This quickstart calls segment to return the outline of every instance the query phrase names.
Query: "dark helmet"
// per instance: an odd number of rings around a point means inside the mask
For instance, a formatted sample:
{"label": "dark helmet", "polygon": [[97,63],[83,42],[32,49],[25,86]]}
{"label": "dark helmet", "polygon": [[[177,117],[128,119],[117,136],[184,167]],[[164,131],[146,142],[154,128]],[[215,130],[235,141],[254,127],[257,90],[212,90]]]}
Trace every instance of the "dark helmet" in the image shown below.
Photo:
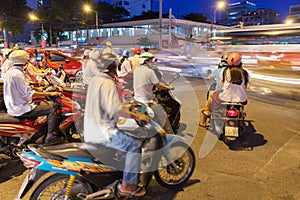
{"label": "dark helmet", "polygon": [[221,63],[223,61],[227,62],[228,56],[228,54],[225,54],[221,56]]}
{"label": "dark helmet", "polygon": [[117,63],[117,59],[118,60],[116,55],[109,53],[105,53],[107,54],[101,54],[100,58],[99,56],[99,61],[98,68],[100,71],[105,72],[113,70],[116,70]]}
{"label": "dark helmet", "polygon": [[228,60],[228,56],[229,55],[225,54],[221,56],[221,61],[218,66],[218,68],[220,68],[228,66],[228,62],[227,58]]}

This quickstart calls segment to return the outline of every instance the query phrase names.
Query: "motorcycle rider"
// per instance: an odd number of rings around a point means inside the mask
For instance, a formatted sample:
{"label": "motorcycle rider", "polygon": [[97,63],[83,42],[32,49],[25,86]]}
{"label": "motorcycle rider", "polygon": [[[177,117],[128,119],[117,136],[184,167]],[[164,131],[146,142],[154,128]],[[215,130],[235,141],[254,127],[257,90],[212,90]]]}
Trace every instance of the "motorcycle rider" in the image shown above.
{"label": "motorcycle rider", "polygon": [[[208,102],[208,98],[212,98],[211,97],[215,90],[220,92],[223,90],[221,89],[220,88],[220,84],[221,78],[220,73],[221,75],[223,71],[228,65],[228,61],[227,63],[228,56],[229,55],[225,54],[221,56],[221,61],[218,66],[218,68],[213,71],[208,77],[207,79],[210,80],[212,80],[216,81],[210,86],[209,92],[208,90],[207,100],[204,107],[204,110],[208,110],[205,108],[209,107]],[[202,127],[207,127],[207,115],[206,115],[202,113],[200,120],[198,125]]]}
{"label": "motorcycle rider", "polygon": [[128,50],[124,50],[122,54],[123,55],[119,57],[119,61],[117,69],[117,73],[118,77],[124,77],[133,70],[132,69],[131,63],[128,58],[129,58],[129,52]]}
{"label": "motorcycle rider", "polygon": [[89,85],[92,78],[97,74],[99,70],[98,71],[97,65],[99,64],[100,60],[101,52],[98,50],[92,50],[89,54],[89,59],[86,64],[83,73],[83,82],[85,85]]}
{"label": "motorcycle rider", "polygon": [[45,50],[42,61],[41,62],[40,68],[45,69],[51,68],[51,57],[50,52],[49,50]]}
{"label": "motorcycle rider", "polygon": [[36,50],[34,49],[27,49],[26,51],[29,55],[29,59],[25,67],[24,68],[25,74],[29,82],[36,84],[43,86],[48,85],[50,84],[45,80],[43,78],[46,74],[46,72],[45,71],[40,69],[36,67]]}
{"label": "motorcycle rider", "polygon": [[131,57],[129,57],[130,63],[131,61],[132,70],[136,69],[140,64],[139,61],[140,56],[142,51],[140,51],[142,50],[138,47],[134,49],[134,55]]}
{"label": "motorcycle rider", "polygon": [[102,53],[105,54],[109,53],[115,55],[117,55],[115,51],[112,49],[112,45],[111,41],[106,41],[106,48],[103,49]]}
{"label": "motorcycle rider", "polygon": [[11,49],[5,49],[3,52],[4,60],[1,62],[3,62],[1,68],[1,79],[4,79],[5,75],[8,70],[12,65],[11,61],[8,59],[9,55],[13,50]]}
{"label": "motorcycle rider", "polygon": [[175,87],[167,85],[162,82],[160,82],[154,70],[156,59],[152,53],[145,52],[140,55],[140,66],[133,71],[133,80],[134,96],[135,100],[146,104],[150,103],[152,108],[159,119],[160,123],[164,128],[166,132],[170,134],[174,134],[172,128],[172,127],[164,110],[157,102],[155,98],[155,94],[153,92],[153,88],[154,86],[160,89],[169,89],[173,90]]}
{"label": "motorcycle rider", "polygon": [[101,62],[98,66],[99,73],[98,73],[90,80],[90,84],[94,87],[88,87],[84,120],[84,140],[88,146],[92,146],[95,151],[94,153],[97,158],[97,149],[101,148],[103,145],[107,147],[113,148],[126,153],[125,164],[122,183],[119,189],[120,194],[126,196],[144,196],[146,192],[145,188],[138,187],[141,157],[141,149],[142,141],[135,137],[125,133],[117,127],[117,121],[119,116],[127,118],[132,118],[138,121],[144,121],[148,122],[150,121],[149,117],[139,113],[130,112],[128,105],[123,104],[118,94],[114,79],[116,75],[117,61],[117,57],[112,54],[104,54],[99,58]]}
{"label": "motorcycle rider", "polygon": [[56,108],[52,105],[35,105],[32,101],[32,96],[47,96],[45,95],[55,96],[59,94],[56,92],[39,92],[32,90],[26,83],[24,69],[28,60],[28,55],[26,51],[22,50],[14,50],[9,56],[9,60],[14,64],[7,72],[5,76],[4,83],[4,99],[8,114],[12,115],[12,116],[21,118],[26,117],[35,117],[47,115],[48,131],[45,141],[45,144],[49,145],[61,143],[63,140],[59,135],[57,131],[58,127],[58,121],[56,112]]}
{"label": "motorcycle rider", "polygon": [[212,109],[216,109],[222,101],[225,102],[239,102],[245,105],[247,104],[247,92],[246,94],[247,85],[249,82],[249,75],[247,71],[242,67],[242,55],[236,52],[232,52],[234,53],[229,54],[227,59],[228,65],[220,75],[220,88],[223,91],[216,91],[208,98],[206,106],[202,112],[204,114],[207,116],[211,114]]}

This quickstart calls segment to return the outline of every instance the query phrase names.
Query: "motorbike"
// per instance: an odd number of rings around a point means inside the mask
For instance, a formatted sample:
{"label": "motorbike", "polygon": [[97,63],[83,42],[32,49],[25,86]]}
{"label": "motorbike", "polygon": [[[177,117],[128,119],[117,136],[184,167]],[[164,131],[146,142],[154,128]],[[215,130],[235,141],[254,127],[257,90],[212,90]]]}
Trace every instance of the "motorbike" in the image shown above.
{"label": "motorbike", "polygon": [[246,113],[244,111],[244,106],[242,103],[236,102],[222,102],[219,106],[218,108],[214,109],[213,110],[210,117],[210,127],[214,130],[221,136],[225,143],[225,144],[230,144],[235,141],[243,135],[244,135],[245,131],[246,131],[245,122]]}
{"label": "motorbike", "polygon": [[[50,146],[43,146],[35,144],[28,145],[29,151],[18,153],[25,166],[30,169],[19,191],[17,199],[22,199],[25,195],[29,195],[31,199],[80,199],[84,200],[93,199],[120,199],[124,197],[119,191],[118,186],[121,182],[122,178],[122,168],[115,166],[124,166],[124,156],[114,149],[104,147],[96,151],[102,153],[99,160],[99,153],[96,160],[89,145],[82,143],[69,143]],[[132,119],[123,118],[119,124],[121,130],[126,130],[130,133],[135,134],[137,129],[141,128],[148,133],[155,133],[149,137],[142,137],[146,133],[142,131],[141,137],[144,142],[156,137],[157,144],[155,153],[159,149],[158,157],[153,156],[152,152],[147,151],[147,148],[143,146],[141,165],[141,184],[147,187],[153,176],[159,184],[167,188],[175,188],[182,187],[189,179],[193,173],[195,166],[195,158],[193,150],[188,146],[182,137],[175,135],[165,134],[165,132],[153,119],[149,124],[139,123]],[[133,110],[150,110],[152,109],[145,105],[134,106]],[[31,194],[27,193],[36,182],[38,185]],[[41,181],[42,177],[49,172],[54,172],[47,178]],[[124,198],[131,198],[127,196]]]}
{"label": "motorbike", "polygon": [[[1,112],[0,115],[0,152],[5,154],[14,158],[19,157],[15,154],[21,151],[26,148],[26,145],[32,143],[44,143],[45,136],[47,132],[47,120],[46,116],[43,116],[35,118],[19,118],[11,116],[5,112]],[[80,134],[83,130],[78,130],[79,125],[76,124],[82,123],[81,120],[82,114],[80,111],[80,109],[71,99],[64,96],[51,96],[44,98],[36,98],[32,100],[38,103],[47,103],[52,102],[56,106],[59,119],[59,129],[62,133],[67,141],[80,141]]]}
{"label": "motorbike", "polygon": [[[169,89],[160,89],[156,87],[154,87],[154,92],[158,101],[159,104],[162,105],[165,110],[171,125],[174,133],[177,134],[178,130],[180,126],[180,122],[181,114],[180,109],[182,105],[180,100],[176,95],[174,91]],[[170,85],[178,78],[180,77],[179,73],[177,73],[171,81],[167,83],[166,81],[161,78],[160,81],[164,82],[165,84]]]}

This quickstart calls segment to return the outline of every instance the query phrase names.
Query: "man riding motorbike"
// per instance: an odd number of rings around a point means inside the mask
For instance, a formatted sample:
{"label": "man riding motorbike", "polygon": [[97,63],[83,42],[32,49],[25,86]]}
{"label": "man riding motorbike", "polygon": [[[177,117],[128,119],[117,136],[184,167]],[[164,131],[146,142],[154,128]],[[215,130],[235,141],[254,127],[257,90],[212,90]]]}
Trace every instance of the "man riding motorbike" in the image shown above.
{"label": "man riding motorbike", "polygon": [[137,101],[148,104],[149,103],[151,104],[151,108],[153,109],[159,120],[161,125],[163,126],[166,132],[170,134],[174,134],[172,127],[166,114],[164,108],[158,104],[155,98],[155,94],[153,92],[153,88],[154,86],[160,89],[174,89],[174,87],[165,84],[159,80],[154,70],[156,58],[155,59],[154,55],[148,52],[140,54],[140,66],[134,70],[133,75],[133,79],[134,97]]}
{"label": "man riding motorbike", "polygon": [[101,52],[98,50],[92,50],[89,54],[89,59],[84,67],[85,67],[83,73],[83,82],[85,85],[89,85],[91,80],[98,72],[98,70],[97,66],[99,63],[99,59],[101,55]]}
{"label": "man riding motorbike", "polygon": [[100,71],[88,83],[94,87],[88,87],[84,120],[84,140],[88,145],[93,147],[96,151],[93,153],[97,158],[97,151],[102,146],[113,148],[126,153],[125,164],[122,183],[119,189],[119,194],[126,196],[141,196],[145,195],[146,191],[145,189],[138,186],[140,169],[142,141],[135,137],[128,134],[117,128],[117,121],[119,116],[127,118],[133,118],[140,122],[142,121],[149,122],[150,118],[140,113],[130,112],[128,105],[123,104],[118,94],[114,79],[116,75],[117,63],[117,58],[112,54],[103,54],[99,59],[98,70]]}
{"label": "man riding motorbike", "polygon": [[56,92],[39,92],[32,90],[26,83],[24,69],[28,60],[28,55],[26,51],[22,50],[15,50],[9,55],[9,59],[13,65],[6,73],[4,81],[4,99],[8,114],[9,114],[15,117],[35,117],[47,115],[48,131],[45,142],[45,144],[50,145],[60,143],[63,141],[58,132],[58,121],[56,112],[56,108],[52,105],[35,105],[32,101],[32,96],[45,96],[50,95],[51,97],[59,94]]}

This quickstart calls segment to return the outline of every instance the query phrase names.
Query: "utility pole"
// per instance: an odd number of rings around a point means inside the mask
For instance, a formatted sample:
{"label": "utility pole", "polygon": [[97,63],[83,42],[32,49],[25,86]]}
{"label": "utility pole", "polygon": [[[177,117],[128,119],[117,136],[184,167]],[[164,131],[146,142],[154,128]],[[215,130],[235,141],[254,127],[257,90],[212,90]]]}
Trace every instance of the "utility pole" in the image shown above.
{"label": "utility pole", "polygon": [[159,0],[159,50],[163,49],[162,48],[162,0]]}
{"label": "utility pole", "polygon": [[169,49],[172,48],[172,33],[171,35],[172,31],[172,8],[170,8],[169,11],[169,34],[168,43],[168,47]]}

